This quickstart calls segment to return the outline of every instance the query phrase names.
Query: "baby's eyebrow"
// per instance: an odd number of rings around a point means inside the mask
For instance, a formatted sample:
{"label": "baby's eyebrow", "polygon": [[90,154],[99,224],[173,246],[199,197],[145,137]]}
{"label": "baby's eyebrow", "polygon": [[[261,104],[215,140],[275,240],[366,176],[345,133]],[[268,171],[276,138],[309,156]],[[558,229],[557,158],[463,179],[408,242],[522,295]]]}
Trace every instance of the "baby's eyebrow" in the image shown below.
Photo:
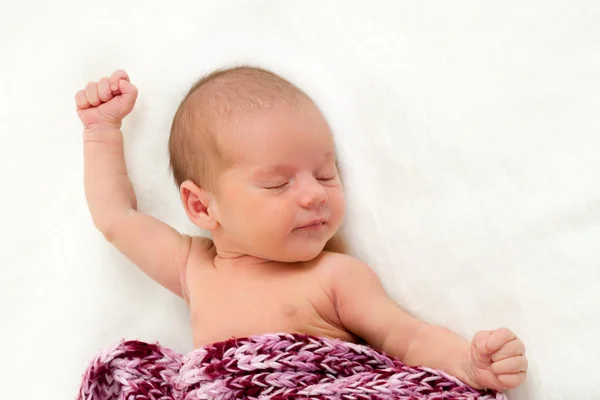
{"label": "baby's eyebrow", "polygon": [[258,179],[268,177],[275,175],[281,175],[293,170],[293,166],[285,164],[276,164],[271,166],[258,169],[254,172],[253,176]]}
{"label": "baby's eyebrow", "polygon": [[[290,164],[275,164],[270,166],[257,169],[253,174],[253,178],[259,179],[276,175],[284,175],[289,173],[295,170],[294,166]],[[322,157],[322,162],[326,162],[330,160],[335,157],[335,152],[326,152]]]}

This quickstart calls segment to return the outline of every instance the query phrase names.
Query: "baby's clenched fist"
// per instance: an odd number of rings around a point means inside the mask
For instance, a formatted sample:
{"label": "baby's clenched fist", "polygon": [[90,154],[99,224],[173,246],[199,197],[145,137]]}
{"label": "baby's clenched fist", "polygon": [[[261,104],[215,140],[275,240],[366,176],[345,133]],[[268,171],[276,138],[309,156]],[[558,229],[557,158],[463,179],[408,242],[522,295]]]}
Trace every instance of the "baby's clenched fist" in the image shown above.
{"label": "baby's clenched fist", "polygon": [[89,82],[85,88],[76,93],[75,98],[77,109],[77,113],[84,126],[85,129],[107,129],[120,128],[122,120],[131,112],[135,104],[138,93],[137,89],[130,81],[129,77],[125,71],[121,70],[117,70],[110,77],[104,77],[97,82]]}
{"label": "baby's clenched fist", "polygon": [[472,380],[471,384],[475,387],[499,390],[512,389],[517,387],[525,381],[528,366],[528,362],[525,353],[525,347],[523,343],[513,332],[506,328],[502,328],[492,331],[480,331],[474,337],[471,344],[471,360],[468,374]]}

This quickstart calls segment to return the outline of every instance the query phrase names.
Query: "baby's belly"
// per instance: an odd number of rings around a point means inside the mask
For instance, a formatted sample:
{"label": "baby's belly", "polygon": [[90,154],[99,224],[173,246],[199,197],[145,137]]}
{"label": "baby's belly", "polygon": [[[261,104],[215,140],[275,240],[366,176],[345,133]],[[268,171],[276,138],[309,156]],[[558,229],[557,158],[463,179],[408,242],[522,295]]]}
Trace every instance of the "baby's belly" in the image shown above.
{"label": "baby's belly", "polygon": [[195,307],[191,306],[191,314],[194,344],[196,348],[212,343],[224,341],[233,338],[238,338],[269,333],[297,333],[334,338],[351,342],[358,342],[358,338],[345,330],[321,317],[322,310],[317,311],[309,301],[283,304],[240,303],[233,307],[226,304],[209,307],[201,306]]}

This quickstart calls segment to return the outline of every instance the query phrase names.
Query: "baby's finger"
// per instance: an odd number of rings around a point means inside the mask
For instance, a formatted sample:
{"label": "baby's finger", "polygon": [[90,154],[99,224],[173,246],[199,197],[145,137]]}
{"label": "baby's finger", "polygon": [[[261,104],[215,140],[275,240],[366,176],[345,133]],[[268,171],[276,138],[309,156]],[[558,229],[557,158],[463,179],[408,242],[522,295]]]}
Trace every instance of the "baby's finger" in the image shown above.
{"label": "baby's finger", "polygon": [[102,77],[98,83],[98,91],[99,97],[102,102],[107,102],[113,98],[113,97],[110,86],[109,78],[107,77]]}
{"label": "baby's finger", "polygon": [[490,353],[487,350],[487,343],[492,332],[483,330],[478,332],[477,332],[472,341],[473,346],[474,346],[478,353],[486,355]]}
{"label": "baby's finger", "polygon": [[122,80],[130,81],[130,79],[126,72],[123,70],[117,70],[111,75],[110,80],[110,86],[112,91],[117,91],[119,88],[119,81]]}
{"label": "baby's finger", "polygon": [[95,82],[89,82],[86,86],[85,90],[85,94],[88,101],[91,106],[98,106],[101,102],[98,95],[98,84]]}
{"label": "baby's finger", "polygon": [[501,328],[492,332],[488,340],[487,345],[487,349],[489,353],[494,353],[500,349],[503,345],[516,338],[516,336],[513,332],[506,328]]}
{"label": "baby's finger", "polygon": [[90,105],[86,97],[84,90],[81,90],[76,93],[75,98],[76,103],[77,107],[82,108],[80,109],[85,109],[90,107]]}
{"label": "baby's finger", "polygon": [[516,356],[492,363],[491,368],[495,375],[514,373],[521,372],[525,372],[528,367],[528,362],[525,356]]}
{"label": "baby's finger", "polygon": [[129,82],[125,80],[121,80],[120,82],[119,80],[119,89],[122,94],[136,94],[137,96],[137,89],[134,85]]}
{"label": "baby's finger", "polygon": [[520,372],[513,374],[502,374],[497,377],[498,381],[504,385],[508,389],[514,389],[521,385],[525,381],[526,377],[526,372]]}
{"label": "baby's finger", "polygon": [[522,341],[517,339],[514,339],[503,346],[497,351],[491,355],[494,362],[500,361],[507,358],[515,356],[524,355],[525,353],[525,347]]}

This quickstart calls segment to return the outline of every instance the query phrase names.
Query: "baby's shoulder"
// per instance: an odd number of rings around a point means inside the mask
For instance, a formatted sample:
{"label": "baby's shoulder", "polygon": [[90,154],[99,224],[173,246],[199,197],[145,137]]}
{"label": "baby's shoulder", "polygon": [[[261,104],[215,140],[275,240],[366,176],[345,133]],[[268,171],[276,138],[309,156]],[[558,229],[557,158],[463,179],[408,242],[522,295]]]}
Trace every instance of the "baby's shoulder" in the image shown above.
{"label": "baby's shoulder", "polygon": [[202,264],[213,261],[216,254],[216,249],[213,242],[210,238],[199,236],[192,236],[191,239],[190,251],[188,259],[188,264]]}
{"label": "baby's shoulder", "polygon": [[359,274],[363,274],[367,271],[373,271],[367,264],[355,257],[345,254],[333,252],[323,251],[316,260],[316,269],[327,278],[334,279],[338,279]]}

